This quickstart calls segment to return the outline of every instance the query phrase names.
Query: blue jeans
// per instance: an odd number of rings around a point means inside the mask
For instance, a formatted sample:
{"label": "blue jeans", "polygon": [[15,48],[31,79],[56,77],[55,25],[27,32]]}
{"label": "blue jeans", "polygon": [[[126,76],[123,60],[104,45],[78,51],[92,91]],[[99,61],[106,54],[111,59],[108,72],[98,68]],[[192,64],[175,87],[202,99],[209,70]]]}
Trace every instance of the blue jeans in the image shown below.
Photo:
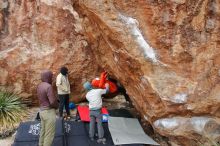
{"label": "blue jeans", "polygon": [[94,138],[95,130],[95,124],[97,120],[98,137],[99,138],[103,138],[104,136],[104,130],[102,124],[102,118],[101,109],[97,110],[90,110],[90,121],[89,134],[90,138]]}

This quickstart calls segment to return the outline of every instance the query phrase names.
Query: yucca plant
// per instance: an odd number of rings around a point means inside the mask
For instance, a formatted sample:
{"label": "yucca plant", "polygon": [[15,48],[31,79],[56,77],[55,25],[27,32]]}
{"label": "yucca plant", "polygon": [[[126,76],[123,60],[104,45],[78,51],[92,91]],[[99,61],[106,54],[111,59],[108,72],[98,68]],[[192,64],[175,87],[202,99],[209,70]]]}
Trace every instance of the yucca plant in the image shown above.
{"label": "yucca plant", "polygon": [[4,91],[0,91],[0,136],[2,137],[6,136],[15,129],[15,126],[21,121],[24,116],[26,112],[25,110],[25,106],[22,102],[21,97],[12,92]]}

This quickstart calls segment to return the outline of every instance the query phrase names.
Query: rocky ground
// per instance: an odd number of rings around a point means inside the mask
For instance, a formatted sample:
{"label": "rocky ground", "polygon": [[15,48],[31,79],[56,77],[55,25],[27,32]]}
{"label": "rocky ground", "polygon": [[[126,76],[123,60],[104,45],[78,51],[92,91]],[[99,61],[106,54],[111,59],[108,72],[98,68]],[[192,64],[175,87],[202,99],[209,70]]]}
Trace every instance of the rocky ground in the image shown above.
{"label": "rocky ground", "polygon": [[[139,119],[140,119],[140,116],[138,112],[136,112],[136,111],[130,103],[126,102],[123,96],[119,95],[112,99],[104,99],[103,102],[103,106],[107,107],[108,109],[125,108],[129,110],[133,115],[135,117]],[[147,124],[140,120],[141,123],[146,133],[163,146],[167,146],[167,142],[164,141],[167,140],[161,137],[161,136],[154,132],[151,126]],[[28,109],[29,113],[25,119],[22,121],[27,121],[34,120],[39,109],[38,107],[36,107]],[[4,139],[0,139],[0,144],[4,146],[11,146],[12,142],[13,143],[15,136],[16,133],[15,133],[11,135],[11,136]],[[71,115],[74,117],[76,114],[76,109],[72,110],[71,111]],[[87,103],[88,102],[83,102],[79,104],[82,105],[86,105]]]}

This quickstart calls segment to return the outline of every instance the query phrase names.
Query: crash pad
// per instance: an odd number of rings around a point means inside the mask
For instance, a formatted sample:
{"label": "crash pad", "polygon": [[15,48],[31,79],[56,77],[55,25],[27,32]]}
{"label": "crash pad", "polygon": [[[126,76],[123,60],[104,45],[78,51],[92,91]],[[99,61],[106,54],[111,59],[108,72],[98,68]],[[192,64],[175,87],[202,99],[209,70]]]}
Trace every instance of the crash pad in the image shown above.
{"label": "crash pad", "polygon": [[[81,121],[88,122],[90,121],[89,107],[87,106],[78,106],[77,109],[77,111],[79,115]],[[102,114],[102,120],[103,122],[107,122],[108,120],[108,116],[109,114],[107,109],[103,107],[101,110]]]}

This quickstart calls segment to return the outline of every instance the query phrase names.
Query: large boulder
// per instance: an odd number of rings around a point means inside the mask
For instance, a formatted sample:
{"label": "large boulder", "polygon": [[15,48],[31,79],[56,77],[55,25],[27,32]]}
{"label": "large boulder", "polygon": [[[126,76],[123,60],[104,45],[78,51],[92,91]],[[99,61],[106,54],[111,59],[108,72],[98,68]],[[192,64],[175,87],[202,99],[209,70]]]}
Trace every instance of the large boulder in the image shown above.
{"label": "large boulder", "polygon": [[220,136],[220,87],[219,83],[220,79],[220,44],[219,40],[220,26],[219,20],[220,14],[220,3],[216,0],[212,1],[204,0],[200,1],[188,0],[169,0],[165,1],[143,0],[114,0],[110,1],[106,0],[95,1],[91,0],[79,0],[75,2],[74,7],[81,17],[87,39],[90,43],[94,55],[101,63],[100,65],[117,78],[125,87],[134,105],[142,115],[142,118],[151,123],[155,129],[161,134],[170,138],[173,143],[171,144],[186,145],[212,144],[219,142]]}

